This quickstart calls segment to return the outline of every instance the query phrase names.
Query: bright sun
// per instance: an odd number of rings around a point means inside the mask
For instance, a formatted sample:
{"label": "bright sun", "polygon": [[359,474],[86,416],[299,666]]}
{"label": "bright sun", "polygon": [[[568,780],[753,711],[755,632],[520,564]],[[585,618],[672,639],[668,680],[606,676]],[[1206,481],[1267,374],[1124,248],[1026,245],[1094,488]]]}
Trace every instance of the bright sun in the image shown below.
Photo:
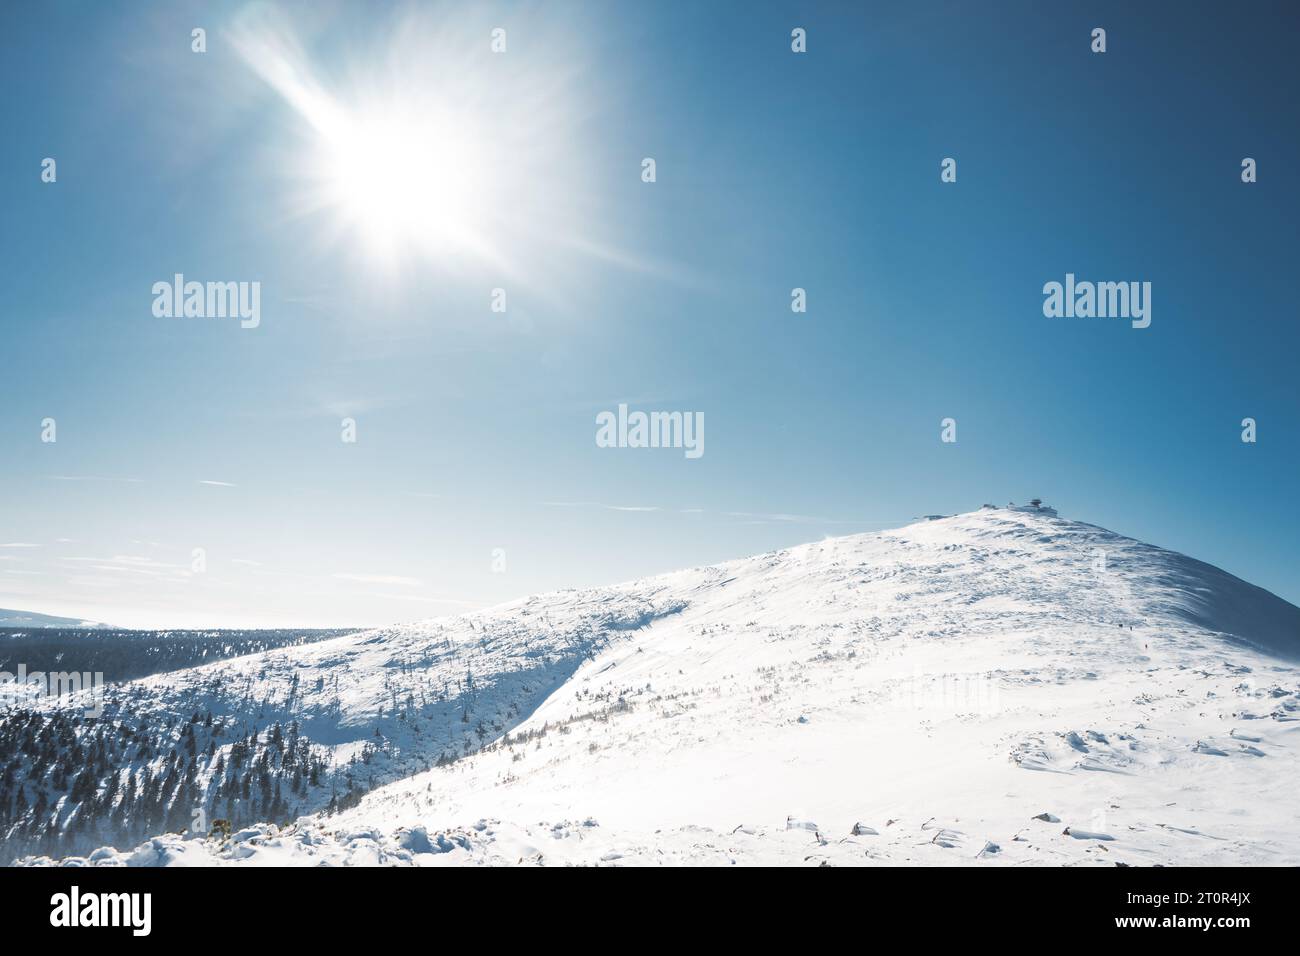
{"label": "bright sun", "polygon": [[451,247],[481,251],[487,242],[483,219],[489,201],[483,178],[488,159],[463,120],[449,115],[431,116],[412,111],[372,110],[344,118],[319,139],[322,152],[319,179],[323,203],[336,208],[370,248],[384,259],[413,246],[433,254]]}
{"label": "bright sun", "polygon": [[297,121],[285,126],[275,161],[288,184],[281,194],[290,217],[309,225],[311,242],[344,247],[372,269],[396,277],[422,274],[431,266],[440,274],[479,269],[512,281],[555,282],[559,270],[598,258],[640,269],[633,257],[596,238],[603,219],[593,194],[588,151],[581,147],[593,114],[567,45],[543,41],[535,27],[529,56],[494,55],[475,17],[456,19],[415,8],[367,35],[350,54],[312,59],[302,36],[308,36],[322,49],[330,44],[268,6],[253,4],[242,13],[231,29],[234,45],[251,71],[282,99]]}

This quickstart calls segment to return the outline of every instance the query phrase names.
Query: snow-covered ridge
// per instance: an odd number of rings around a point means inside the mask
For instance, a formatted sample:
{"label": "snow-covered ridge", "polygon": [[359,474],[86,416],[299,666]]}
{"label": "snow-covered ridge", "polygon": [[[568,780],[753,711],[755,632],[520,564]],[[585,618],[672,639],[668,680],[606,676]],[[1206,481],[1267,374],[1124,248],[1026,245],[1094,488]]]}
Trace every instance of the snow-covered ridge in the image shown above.
{"label": "snow-covered ridge", "polygon": [[[108,719],[165,728],[150,760],[156,774],[180,774],[169,808],[202,800],[209,819],[233,816],[239,839],[153,839],[132,856],[104,850],[94,862],[514,862],[526,860],[723,862],[727,859],[930,862],[1033,862],[1227,860],[1300,861],[1290,790],[1297,766],[1294,732],[1300,712],[1300,609],[1210,565],[1038,509],[988,508],[879,533],[850,536],[610,587],[550,593],[478,613],[383,629],[150,678],[121,687]],[[265,823],[257,785],[229,803],[231,739],[278,725],[299,734],[325,766],[318,780],[276,803],[279,827]],[[194,758],[167,767],[162,752],[185,744],[182,723],[210,712],[223,733],[198,732]],[[1206,826],[1233,835],[1212,841],[1169,836]]]}
{"label": "snow-covered ridge", "polygon": [[[1054,509],[1011,505],[1004,509],[986,508],[927,525],[935,531],[927,535],[918,525],[889,534],[970,546],[992,539],[1012,548],[1013,542],[1031,542],[1038,560],[1024,568],[1022,580],[1031,580],[1038,572],[1077,576],[1076,581],[1090,586],[1092,599],[1115,600],[1114,614],[1140,615],[1150,624],[1166,620],[1175,625],[1191,625],[1290,659],[1300,659],[1300,608],[1207,563],[1085,523],[1058,517]],[[1059,590],[1052,592],[1055,598],[1065,598]],[[978,588],[988,582],[967,582]]]}
{"label": "snow-covered ridge", "polygon": [[85,628],[92,629],[109,628],[109,625],[93,621],[49,615],[21,610],[0,608],[0,628]]}

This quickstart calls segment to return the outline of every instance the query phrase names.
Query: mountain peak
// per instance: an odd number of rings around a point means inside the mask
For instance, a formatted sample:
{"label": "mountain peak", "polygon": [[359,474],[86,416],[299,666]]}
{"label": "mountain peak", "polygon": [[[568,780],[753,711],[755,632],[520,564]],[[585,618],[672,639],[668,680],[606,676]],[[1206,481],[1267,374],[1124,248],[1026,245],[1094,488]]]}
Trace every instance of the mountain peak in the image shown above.
{"label": "mountain peak", "polygon": [[1041,499],[1035,498],[1020,506],[1014,502],[1010,502],[1006,505],[1001,507],[990,504],[983,505],[981,509],[1003,510],[1028,513],[1040,514],[1048,516],[1057,516],[1057,510],[1043,503]]}

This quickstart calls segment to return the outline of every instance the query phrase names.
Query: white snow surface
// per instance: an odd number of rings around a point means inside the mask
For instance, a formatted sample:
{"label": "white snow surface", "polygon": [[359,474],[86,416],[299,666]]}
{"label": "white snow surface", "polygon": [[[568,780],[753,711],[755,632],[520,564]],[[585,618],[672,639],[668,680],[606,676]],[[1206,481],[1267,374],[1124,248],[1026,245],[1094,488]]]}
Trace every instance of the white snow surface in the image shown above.
{"label": "white snow surface", "polygon": [[[168,833],[126,851],[109,848],[57,862],[72,865],[830,864],[1003,865],[1300,864],[1300,609],[1207,564],[1054,514],[987,508],[885,532],[830,539],[755,557],[606,588],[557,592],[484,611],[273,651],[134,682],[132,699],[182,714],[196,706],[273,710],[345,756],[383,727],[394,754],[383,770],[394,779],[342,813],[309,813],[288,826],[257,825],[226,838]],[[407,696],[464,675],[473,672],[473,711],[501,717],[481,745],[458,719],[448,729],[392,720]],[[450,742],[458,760],[426,770]]]}

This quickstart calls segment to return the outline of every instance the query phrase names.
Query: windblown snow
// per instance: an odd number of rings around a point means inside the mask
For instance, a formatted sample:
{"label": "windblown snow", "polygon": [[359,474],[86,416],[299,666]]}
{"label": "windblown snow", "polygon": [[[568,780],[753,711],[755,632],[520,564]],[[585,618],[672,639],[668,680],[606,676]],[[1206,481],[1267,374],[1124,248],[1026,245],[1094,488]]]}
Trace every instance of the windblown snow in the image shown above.
{"label": "windblown snow", "polygon": [[[140,722],[208,712],[231,733],[214,738],[194,782],[209,826],[226,805],[211,797],[217,755],[228,768],[233,738],[290,721],[330,764],[316,787],[303,787],[292,822],[243,824],[234,832],[171,833],[61,861],[90,865],[299,864],[801,864],[1011,865],[1300,864],[1300,609],[1207,564],[1047,511],[987,508],[880,533],[829,539],[774,553],[610,587],[542,595],[494,609],[286,648],[131,682],[110,695],[105,718],[127,713]],[[339,801],[344,779],[353,783],[352,799]]]}

